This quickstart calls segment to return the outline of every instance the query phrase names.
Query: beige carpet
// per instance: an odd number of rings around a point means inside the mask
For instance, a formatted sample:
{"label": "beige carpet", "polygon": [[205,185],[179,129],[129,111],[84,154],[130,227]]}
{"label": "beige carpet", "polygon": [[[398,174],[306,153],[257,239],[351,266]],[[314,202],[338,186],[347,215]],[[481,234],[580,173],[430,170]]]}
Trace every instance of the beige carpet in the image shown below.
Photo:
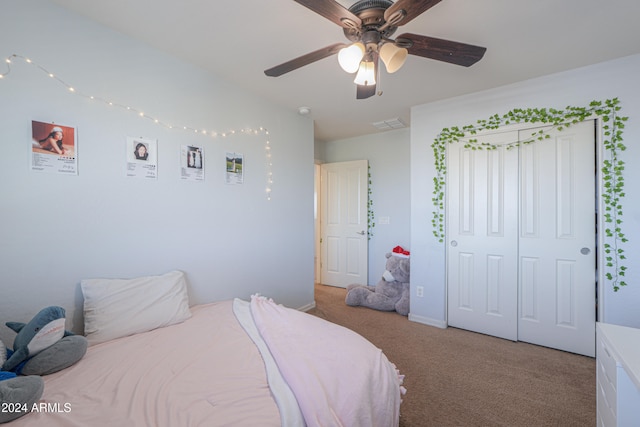
{"label": "beige carpet", "polygon": [[382,312],[360,307],[349,307],[344,302],[346,289],[317,285],[315,296],[317,306],[310,313],[349,328],[361,334],[381,349],[406,377],[404,385],[407,389],[401,408],[400,427],[445,426],[594,426],[596,422],[595,359],[520,342],[514,342],[454,328],[441,329],[413,322],[394,312]]}

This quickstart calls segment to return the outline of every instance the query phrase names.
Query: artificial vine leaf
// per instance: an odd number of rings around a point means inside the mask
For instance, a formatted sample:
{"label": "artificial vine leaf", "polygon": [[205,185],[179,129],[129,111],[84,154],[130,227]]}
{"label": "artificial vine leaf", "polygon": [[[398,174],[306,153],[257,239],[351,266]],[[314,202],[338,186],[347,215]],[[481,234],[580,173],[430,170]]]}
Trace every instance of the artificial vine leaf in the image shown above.
{"label": "artificial vine leaf", "polygon": [[[434,204],[432,222],[434,235],[440,243],[444,242],[444,193],[446,170],[446,145],[459,142],[467,135],[475,135],[481,131],[495,129],[509,124],[542,122],[551,125],[552,129],[562,131],[595,115],[602,120],[603,146],[610,156],[602,162],[601,175],[604,190],[601,196],[605,212],[602,216],[604,223],[604,233],[611,243],[605,242],[603,246],[607,255],[605,265],[609,271],[604,274],[615,292],[627,284],[621,278],[625,273],[626,268],[621,262],[626,259],[623,249],[618,245],[628,241],[622,232],[622,205],[619,200],[626,195],[623,190],[624,182],[623,172],[625,163],[618,159],[619,152],[625,151],[626,147],[622,141],[623,128],[629,117],[621,117],[616,113],[622,110],[617,97],[603,101],[594,100],[590,102],[589,107],[576,107],[568,106],[563,110],[541,108],[537,109],[514,109],[501,116],[495,114],[484,120],[478,120],[475,125],[445,128],[437,135],[431,146],[433,150],[436,173],[432,200]],[[549,138],[549,133],[542,130],[532,133],[532,138],[522,141],[516,141],[505,146],[507,150]],[[496,145],[478,142],[476,138],[464,140],[465,148],[473,150],[496,150]]]}

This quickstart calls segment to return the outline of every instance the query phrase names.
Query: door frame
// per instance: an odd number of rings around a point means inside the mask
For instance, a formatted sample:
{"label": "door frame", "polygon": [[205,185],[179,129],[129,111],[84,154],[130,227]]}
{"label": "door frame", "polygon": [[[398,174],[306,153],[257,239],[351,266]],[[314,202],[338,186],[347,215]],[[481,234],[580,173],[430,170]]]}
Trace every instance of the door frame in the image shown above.
{"label": "door frame", "polygon": [[[319,224],[316,242],[318,265],[318,283],[347,288],[350,283],[368,284],[368,181],[368,159],[350,161],[330,162],[319,164],[318,197],[318,212]],[[324,201],[327,195],[325,175],[329,167],[348,168],[356,166],[357,170],[365,166],[364,172],[358,176],[361,186],[357,202],[359,215],[359,223],[348,226],[350,232],[355,227],[359,236],[351,239],[359,241],[360,252],[358,266],[358,275],[351,278],[349,283],[345,281],[348,271],[336,277],[343,283],[330,283],[325,276],[325,264],[334,258],[329,253],[329,242],[321,241],[329,228],[326,210],[330,208],[329,203]],[[345,262],[348,257],[345,245]],[[341,209],[346,209],[349,203],[345,200],[346,205]],[[348,268],[349,262],[344,265]],[[347,236],[341,235],[341,239]]]}
{"label": "door frame", "polygon": [[[586,121],[593,120],[595,124],[594,136],[595,142],[595,167],[594,174],[596,194],[596,206],[594,207],[596,216],[596,289],[594,300],[596,307],[596,322],[604,318],[604,304],[602,303],[605,293],[602,286],[605,282],[605,262],[604,249],[605,237],[604,202],[601,196],[604,184],[601,171],[606,157],[603,141],[602,117],[594,115],[584,120]],[[502,126],[497,129],[485,130],[477,133],[477,136],[507,132],[525,130],[534,127],[532,123],[519,123]],[[448,300],[449,296],[448,287],[448,263],[449,249],[445,243],[445,266],[444,270],[445,278],[445,314],[446,324],[448,327]],[[446,210],[449,193],[449,186],[445,184],[445,201],[444,205]],[[445,242],[449,241],[449,233],[448,224],[445,222]],[[447,170],[449,170],[449,148],[447,145],[446,150],[446,156]]]}
{"label": "door frame", "polygon": [[317,159],[314,163],[314,281],[316,284],[321,283],[321,273],[320,264],[321,248],[320,244],[321,236],[320,223],[321,201],[321,197],[320,193],[321,189],[320,181],[321,167],[321,163]]}

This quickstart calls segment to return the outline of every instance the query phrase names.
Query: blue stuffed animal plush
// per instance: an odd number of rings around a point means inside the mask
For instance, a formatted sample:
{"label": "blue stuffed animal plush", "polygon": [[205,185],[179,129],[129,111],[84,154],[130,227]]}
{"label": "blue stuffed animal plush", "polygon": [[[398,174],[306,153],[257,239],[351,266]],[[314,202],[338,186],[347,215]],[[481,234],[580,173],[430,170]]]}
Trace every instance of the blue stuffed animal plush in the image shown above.
{"label": "blue stuffed animal plush", "polygon": [[19,374],[28,375],[46,375],[68,367],[80,360],[86,352],[87,346],[87,341],[85,337],[76,335],[69,331],[65,330],[65,311],[62,307],[52,306],[42,310],[27,324],[16,322],[7,322],[6,325],[18,333],[14,341],[13,352],[6,353],[8,357],[2,365],[1,371],[13,371]]}
{"label": "blue stuffed animal plush", "polygon": [[44,382],[42,378],[38,376],[18,376],[4,381],[0,381],[0,403],[4,409],[0,413],[0,424],[8,422],[30,413],[33,406],[42,396],[44,388]]}
{"label": "blue stuffed animal plush", "polygon": [[8,422],[27,414],[33,406],[42,396],[44,389],[44,380],[39,376],[49,374],[70,366],[82,358],[86,352],[87,346],[86,338],[65,330],[65,311],[62,307],[52,306],[40,311],[29,323],[13,322],[7,322],[6,325],[17,333],[14,342],[14,351],[8,350],[0,340],[0,403],[3,409],[0,413],[0,424]]}
{"label": "blue stuffed animal plush", "polygon": [[[29,413],[33,405],[41,398],[44,388],[44,382],[42,378],[38,376],[17,376],[14,372],[0,371],[0,403],[2,406],[0,413],[0,424],[11,421]],[[7,353],[5,345],[0,340],[0,364],[5,362]]]}
{"label": "blue stuffed animal plush", "polygon": [[2,370],[10,371],[28,358],[51,346],[64,336],[70,334],[65,329],[65,311],[62,307],[53,306],[42,309],[28,324],[18,322],[7,322],[6,325],[13,330],[18,333],[14,340],[13,351],[11,355],[2,366]]}

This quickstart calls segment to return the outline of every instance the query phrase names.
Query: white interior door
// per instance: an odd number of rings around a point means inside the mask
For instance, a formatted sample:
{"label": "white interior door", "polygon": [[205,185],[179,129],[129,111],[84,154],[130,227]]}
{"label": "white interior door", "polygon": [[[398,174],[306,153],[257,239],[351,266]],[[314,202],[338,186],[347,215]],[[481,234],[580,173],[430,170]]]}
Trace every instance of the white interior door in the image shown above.
{"label": "white interior door", "polygon": [[368,162],[364,160],[321,164],[321,269],[321,283],[334,286],[345,287],[352,283],[368,285],[368,245],[367,222],[368,176]]}
{"label": "white interior door", "polygon": [[[552,134],[550,139],[511,150],[472,150],[453,145],[448,152],[447,239],[448,323],[453,326],[510,339],[519,340],[591,356],[595,350],[595,243],[595,175],[594,122],[589,121]],[[483,141],[500,144],[530,137],[532,130],[509,132],[482,137]]]}

